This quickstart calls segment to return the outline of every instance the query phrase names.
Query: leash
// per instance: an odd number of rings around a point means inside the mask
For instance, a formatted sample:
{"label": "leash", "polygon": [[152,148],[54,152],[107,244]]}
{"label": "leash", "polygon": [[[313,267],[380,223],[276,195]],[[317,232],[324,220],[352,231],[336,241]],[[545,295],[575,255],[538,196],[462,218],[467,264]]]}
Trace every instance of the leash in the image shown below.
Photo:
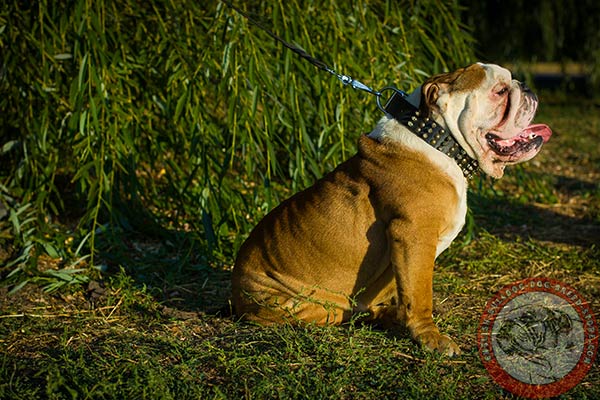
{"label": "leash", "polygon": [[[318,68],[333,75],[341,81],[344,86],[350,86],[354,89],[364,91],[375,96],[378,108],[385,114],[404,124],[407,128],[434,148],[454,159],[462,171],[464,176],[469,179],[478,172],[479,168],[477,160],[471,158],[449,133],[428,117],[421,115],[418,109],[407,101],[407,94],[402,90],[389,86],[377,91],[361,82],[347,75],[339,74],[325,63],[315,58],[299,47],[288,42],[271,31],[260,22],[253,18],[246,12],[237,7],[227,0],[220,0],[225,4],[289,49]],[[385,91],[392,91],[392,94],[383,107],[380,101]]]}
{"label": "leash", "polygon": [[[342,82],[344,86],[349,86],[357,90],[364,91],[375,96],[378,108],[386,114],[390,114],[386,109],[391,100],[395,97],[399,96],[404,98],[408,95],[403,91],[394,87],[388,86],[378,91],[355,79],[347,75],[339,74],[322,61],[317,59],[301,48],[288,42],[274,33],[266,27],[259,21],[255,19],[246,12],[234,5],[229,0],[220,0],[225,4],[234,10],[274,39],[282,44],[287,48],[292,51],[318,68],[333,75]],[[386,106],[382,106],[381,101],[384,91],[393,91],[392,97],[387,101]]]}

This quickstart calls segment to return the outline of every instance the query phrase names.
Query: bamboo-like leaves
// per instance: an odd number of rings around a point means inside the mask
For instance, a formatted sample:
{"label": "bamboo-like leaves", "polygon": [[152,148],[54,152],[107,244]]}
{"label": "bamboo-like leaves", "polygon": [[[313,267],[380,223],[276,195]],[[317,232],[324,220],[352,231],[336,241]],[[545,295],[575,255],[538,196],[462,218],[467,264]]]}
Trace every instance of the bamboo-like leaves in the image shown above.
{"label": "bamboo-like leaves", "polygon": [[[96,254],[96,234],[100,227],[122,225],[143,231],[150,225],[134,223],[138,218],[130,213],[149,215],[156,223],[174,230],[191,230],[208,251],[230,258],[253,225],[272,207],[291,192],[306,187],[353,153],[357,137],[371,129],[379,117],[373,96],[343,87],[339,81],[303,60],[219,1],[186,2],[125,0],[116,5],[108,1],[73,0],[68,7],[58,7],[46,0],[26,5],[15,0],[3,6],[0,39],[4,61],[0,73],[2,128],[0,181],[37,213],[33,220],[13,208],[10,218],[15,236],[23,237],[23,224],[43,230],[48,217],[66,211],[62,197],[71,196],[82,206],[77,215],[82,236],[77,258],[89,253],[92,265]],[[391,84],[408,91],[418,85],[425,75],[471,62],[471,38],[459,21],[455,3],[399,1],[287,2],[275,0],[263,2],[236,2],[278,34],[339,71],[378,89]],[[21,249],[30,245],[52,256],[66,254],[57,243],[42,244],[22,239]],[[61,283],[74,281],[64,270],[55,276]]]}

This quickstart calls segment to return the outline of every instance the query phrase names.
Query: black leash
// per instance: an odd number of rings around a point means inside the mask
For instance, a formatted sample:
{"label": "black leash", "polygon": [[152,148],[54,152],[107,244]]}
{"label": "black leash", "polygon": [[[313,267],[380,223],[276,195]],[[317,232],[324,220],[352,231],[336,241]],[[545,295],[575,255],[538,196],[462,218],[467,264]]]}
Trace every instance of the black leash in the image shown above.
{"label": "black leash", "polygon": [[379,91],[375,90],[361,82],[347,75],[339,74],[325,63],[315,58],[299,47],[288,42],[274,33],[257,20],[252,17],[246,12],[226,0],[220,0],[225,4],[234,10],[245,18],[250,22],[258,27],[274,39],[280,42],[287,48],[316,66],[316,67],[333,75],[341,81],[346,86],[348,85],[355,89],[364,91],[376,96],[378,108],[388,115],[390,113],[386,110],[387,104],[385,107],[381,105],[381,100],[382,94],[386,91],[393,91],[392,97],[399,96],[403,98],[407,96],[405,92],[394,87],[385,87]]}
{"label": "black leash", "polygon": [[[411,131],[430,145],[455,160],[466,178],[469,179],[478,172],[479,167],[478,162],[470,157],[466,152],[456,141],[449,132],[447,132],[434,121],[425,116],[421,116],[418,108],[408,102],[406,93],[394,87],[385,87],[381,90],[377,91],[347,75],[339,74],[323,62],[315,58],[299,47],[289,43],[274,33],[247,13],[226,0],[220,0],[225,4],[289,49],[319,68],[335,76],[345,85],[349,85],[355,89],[364,91],[376,96],[377,106],[381,111],[405,125]],[[386,91],[392,91],[392,94],[383,107],[381,104],[382,93]]]}

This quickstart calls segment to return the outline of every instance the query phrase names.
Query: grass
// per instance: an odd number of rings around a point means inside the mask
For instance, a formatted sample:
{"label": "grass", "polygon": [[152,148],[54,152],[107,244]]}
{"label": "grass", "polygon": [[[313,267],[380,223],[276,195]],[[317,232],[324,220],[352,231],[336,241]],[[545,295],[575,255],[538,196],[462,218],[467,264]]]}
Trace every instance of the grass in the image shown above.
{"label": "grass", "polygon": [[[61,9],[44,0],[30,4],[11,0],[0,5],[0,48],[5,55],[0,72],[0,197],[0,398],[366,398],[501,398],[510,396],[493,384],[476,355],[476,325],[487,299],[505,283],[532,276],[550,276],[572,285],[599,310],[600,162],[598,102],[555,94],[544,96],[538,119],[551,125],[556,133],[538,157],[524,166],[511,168],[503,180],[477,179],[471,184],[469,226],[439,261],[435,281],[435,318],[442,329],[457,338],[465,354],[454,361],[418,350],[404,332],[391,332],[355,323],[340,327],[261,327],[239,322],[229,314],[230,270],[237,249],[255,223],[281,200],[309,184],[353,152],[357,136],[372,127],[379,116],[372,97],[340,87],[340,83],[286,51],[219,2],[123,1],[117,5],[107,1],[73,0]],[[406,91],[417,85],[424,76],[466,64],[473,59],[471,35],[458,20],[456,4],[448,2],[285,2],[273,0],[247,7],[285,38],[334,67],[378,89],[393,82]],[[585,380],[564,398],[600,398],[600,373],[597,362]]]}
{"label": "grass", "polygon": [[[127,238],[125,243],[110,245],[115,252],[107,263],[120,260],[130,272],[121,271],[80,290],[76,286],[50,294],[31,284],[11,296],[3,288],[0,324],[0,398],[262,398],[333,398],[356,399],[385,398],[491,399],[512,397],[492,382],[477,356],[476,327],[487,299],[505,284],[528,277],[543,276],[559,279],[575,287],[591,303],[594,310],[600,309],[600,228],[598,179],[600,154],[597,103],[585,99],[575,102],[555,94],[544,96],[538,119],[552,125],[555,135],[535,160],[523,166],[511,168],[503,180],[491,183],[486,177],[471,184],[471,211],[476,223],[471,236],[467,230],[439,260],[435,278],[435,318],[440,327],[458,340],[465,354],[452,361],[417,349],[405,332],[391,332],[355,323],[340,327],[292,326],[262,327],[240,322],[228,315],[229,263],[189,272],[203,261],[189,254],[189,267],[179,271],[174,260],[185,258],[174,244],[142,235]],[[600,397],[600,369],[597,361],[582,383],[561,398],[593,399]],[[52,259],[40,260],[52,269]]]}

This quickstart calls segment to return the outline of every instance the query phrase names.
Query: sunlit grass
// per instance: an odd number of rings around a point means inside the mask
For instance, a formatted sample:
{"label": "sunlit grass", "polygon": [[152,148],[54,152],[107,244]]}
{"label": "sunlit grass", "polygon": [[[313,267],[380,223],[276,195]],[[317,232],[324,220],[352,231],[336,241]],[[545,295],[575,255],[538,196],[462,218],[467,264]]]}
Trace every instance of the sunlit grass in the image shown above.
{"label": "sunlit grass", "polygon": [[[296,57],[219,2],[155,2],[74,0],[59,8],[51,2],[7,2],[0,6],[0,110],[0,277],[4,279],[0,294],[0,398],[330,398],[359,399],[388,398],[491,399],[509,396],[491,381],[476,353],[476,327],[485,302],[501,285],[530,276],[549,276],[573,285],[598,310],[600,297],[598,232],[599,210],[600,121],[595,101],[542,95],[538,120],[553,127],[555,135],[534,161],[508,170],[504,180],[475,179],[471,186],[468,228],[438,261],[435,277],[435,319],[441,329],[455,337],[465,354],[453,361],[419,350],[405,332],[393,332],[353,323],[342,327],[258,327],[229,318],[229,270],[237,249],[255,223],[270,209],[353,154],[356,137],[370,130],[380,115],[371,96],[342,87],[338,81]],[[279,34],[340,71],[377,88],[392,84],[409,91],[427,75],[472,62],[471,40],[454,18],[456,10],[442,2],[296,2],[268,1],[244,6]],[[565,398],[599,398],[600,374],[597,362],[588,377]]]}

